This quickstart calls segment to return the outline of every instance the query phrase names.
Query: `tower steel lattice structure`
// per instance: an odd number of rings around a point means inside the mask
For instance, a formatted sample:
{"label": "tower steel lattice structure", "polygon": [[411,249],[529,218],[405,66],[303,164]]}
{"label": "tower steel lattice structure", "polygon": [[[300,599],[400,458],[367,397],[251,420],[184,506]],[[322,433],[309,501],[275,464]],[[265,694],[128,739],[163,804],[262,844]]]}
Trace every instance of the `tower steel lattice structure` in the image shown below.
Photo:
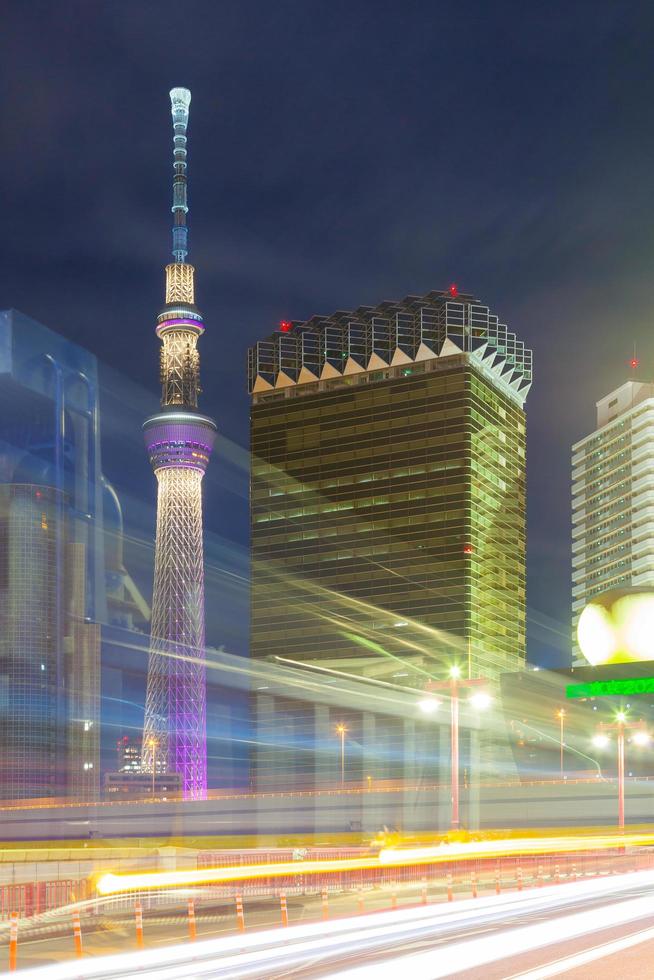
{"label": "tower steel lattice structure", "polygon": [[215,422],[197,411],[200,390],[198,340],[204,330],[202,316],[195,304],[193,266],[188,263],[186,140],[191,92],[184,88],[173,88],[170,93],[174,133],[173,226],[173,262],[166,267],[166,304],[157,319],[156,333],[162,344],[160,353],[161,411],[146,420],[143,426],[147,448],[158,486],[154,582],[151,632],[142,757],[145,772],[179,772],[185,799],[201,799],[206,795],[207,779],[206,746],[206,697],[204,615],[204,570],[201,484],[216,434]]}

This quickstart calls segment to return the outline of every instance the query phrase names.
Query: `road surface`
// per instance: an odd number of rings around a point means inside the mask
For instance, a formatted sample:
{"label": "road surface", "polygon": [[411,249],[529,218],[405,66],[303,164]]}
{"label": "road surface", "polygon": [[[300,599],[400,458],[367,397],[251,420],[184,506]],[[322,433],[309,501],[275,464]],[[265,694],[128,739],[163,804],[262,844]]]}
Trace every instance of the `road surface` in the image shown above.
{"label": "road surface", "polygon": [[263,930],[109,956],[103,956],[18,971],[23,980],[100,980],[135,978],[174,980],[206,978],[264,980],[307,980],[317,978],[344,980],[436,980],[440,977],[454,977],[458,980],[540,980],[553,975],[572,979],[650,977],[654,944],[654,872],[644,871],[622,875],[594,878],[430,906],[420,906]]}

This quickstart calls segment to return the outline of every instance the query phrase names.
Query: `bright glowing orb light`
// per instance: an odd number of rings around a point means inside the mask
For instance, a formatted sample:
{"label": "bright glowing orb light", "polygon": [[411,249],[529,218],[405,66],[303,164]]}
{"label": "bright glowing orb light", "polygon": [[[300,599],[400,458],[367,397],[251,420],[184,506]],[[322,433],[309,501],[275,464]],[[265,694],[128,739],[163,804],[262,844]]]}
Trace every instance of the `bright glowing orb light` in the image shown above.
{"label": "bright glowing orb light", "polygon": [[426,714],[432,714],[438,709],[439,703],[437,699],[433,697],[424,697],[418,704],[422,712]]}
{"label": "bright glowing orb light", "polygon": [[625,596],[616,603],[614,616],[618,623],[624,648],[634,660],[654,660],[654,595],[641,594],[636,596]]}
{"label": "bright glowing orb light", "polygon": [[478,710],[484,710],[490,707],[492,700],[491,696],[486,692],[480,691],[472,696],[470,699],[470,704]]}
{"label": "bright glowing orb light", "polygon": [[592,741],[595,746],[599,748],[604,748],[608,746],[610,740],[608,736],[602,733],[598,733],[593,737]]}
{"label": "bright glowing orb light", "polygon": [[640,731],[640,730],[635,732],[632,738],[634,743],[640,746],[645,746],[650,742],[651,738],[650,733],[644,730]]}
{"label": "bright glowing orb light", "polygon": [[585,658],[593,665],[654,660],[654,592],[635,589],[610,591],[598,597],[586,606],[580,617],[577,630],[578,644]]}
{"label": "bright glowing orb light", "polygon": [[591,603],[585,607],[580,617],[577,632],[578,642],[583,654],[590,663],[595,665],[609,661],[614,653],[615,640],[610,615],[602,606]]}

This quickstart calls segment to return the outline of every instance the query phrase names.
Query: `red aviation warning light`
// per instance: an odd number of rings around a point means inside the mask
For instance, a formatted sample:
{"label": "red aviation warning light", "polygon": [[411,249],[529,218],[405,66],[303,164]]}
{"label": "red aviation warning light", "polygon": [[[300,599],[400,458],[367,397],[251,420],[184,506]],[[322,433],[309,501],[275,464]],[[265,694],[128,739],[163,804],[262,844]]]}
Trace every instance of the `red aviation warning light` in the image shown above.
{"label": "red aviation warning light", "polygon": [[285,332],[290,332],[292,328],[292,321],[282,320],[279,324],[280,331]]}
{"label": "red aviation warning light", "polygon": [[463,549],[463,553],[467,555],[473,554],[473,548],[471,545],[467,544],[468,545],[465,545]]}
{"label": "red aviation warning light", "polygon": [[449,295],[453,298],[459,297],[459,291],[458,287],[456,283],[452,283],[448,289]]}
{"label": "red aviation warning light", "polygon": [[633,357],[630,361],[630,367],[635,370],[639,365],[639,359],[635,357]]}

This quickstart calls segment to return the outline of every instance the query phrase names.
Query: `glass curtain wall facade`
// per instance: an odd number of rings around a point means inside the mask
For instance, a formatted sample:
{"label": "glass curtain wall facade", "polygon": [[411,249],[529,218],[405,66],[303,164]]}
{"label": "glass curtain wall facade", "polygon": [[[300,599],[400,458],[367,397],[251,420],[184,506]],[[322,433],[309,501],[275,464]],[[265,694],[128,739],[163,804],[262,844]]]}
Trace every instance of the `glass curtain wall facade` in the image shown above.
{"label": "glass curtain wall facade", "polygon": [[473,351],[457,348],[451,335],[442,342],[440,356],[429,350],[423,358],[308,383],[254,392],[251,419],[252,481],[252,655],[306,662],[339,661],[345,670],[361,658],[383,659],[395,676],[422,678],[457,660],[470,675],[495,679],[501,672],[521,668],[525,652],[525,421],[521,397],[500,382]]}
{"label": "glass curtain wall facade", "polygon": [[56,578],[56,541],[65,531],[59,524],[61,514],[55,490],[27,485],[0,485],[0,662],[3,666],[0,700],[0,732],[3,738],[0,758],[1,796],[10,800],[30,796],[34,786],[45,796],[55,794],[60,784],[65,748],[65,732],[57,725],[61,678],[58,674],[58,652],[63,640],[63,624],[58,616]]}
{"label": "glass curtain wall facade", "polygon": [[577,623],[585,605],[596,596],[614,589],[654,585],[654,384],[631,380],[597,402],[597,429],[572,448],[573,491],[572,510],[573,538],[573,582],[572,621],[575,664],[587,663],[576,642]]}
{"label": "glass curtain wall facade", "polygon": [[97,795],[99,770],[99,621],[108,618],[104,555],[103,495],[100,450],[98,376],[96,359],[88,352],[16,311],[0,311],[0,799],[71,795],[78,799],[92,799]]}

